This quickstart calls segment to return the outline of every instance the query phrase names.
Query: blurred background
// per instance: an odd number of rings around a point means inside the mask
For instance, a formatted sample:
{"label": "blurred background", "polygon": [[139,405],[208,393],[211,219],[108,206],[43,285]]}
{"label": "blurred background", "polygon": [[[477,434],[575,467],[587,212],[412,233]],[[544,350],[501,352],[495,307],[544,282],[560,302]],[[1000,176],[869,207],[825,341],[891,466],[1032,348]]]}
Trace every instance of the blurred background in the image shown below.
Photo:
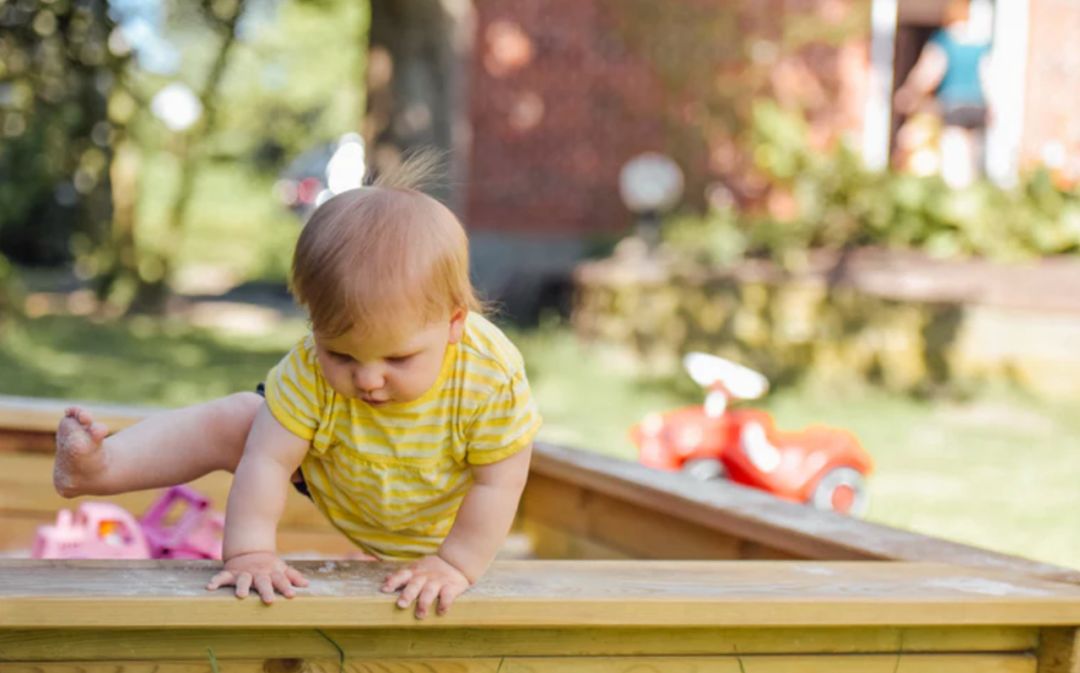
{"label": "blurred background", "polygon": [[541,439],[633,460],[638,455],[627,431],[647,414],[701,402],[703,392],[679,367],[680,356],[694,350],[719,354],[766,374],[773,386],[762,407],[785,429],[819,422],[853,431],[874,458],[869,520],[1080,568],[1080,115],[1080,9],[1073,0],[335,0],[0,0],[0,395],[176,406],[252,388],[307,328],[285,287],[292,247],[305,218],[318,203],[428,146],[446,153],[445,179],[433,191],[458,213],[471,235],[475,280],[522,351],[546,422]]}

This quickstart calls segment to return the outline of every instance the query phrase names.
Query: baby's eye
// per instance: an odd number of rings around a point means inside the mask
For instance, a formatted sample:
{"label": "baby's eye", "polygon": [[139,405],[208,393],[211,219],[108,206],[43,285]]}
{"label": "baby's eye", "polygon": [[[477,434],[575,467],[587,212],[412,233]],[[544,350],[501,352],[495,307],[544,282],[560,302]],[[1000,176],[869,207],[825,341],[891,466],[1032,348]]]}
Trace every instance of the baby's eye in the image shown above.
{"label": "baby's eye", "polygon": [[353,358],[349,355],[342,353],[333,352],[329,352],[330,356],[337,360],[344,362],[352,361]]}
{"label": "baby's eye", "polygon": [[387,358],[387,361],[393,364],[402,364],[406,362],[411,359],[414,355],[405,355],[403,356],[395,356]]}

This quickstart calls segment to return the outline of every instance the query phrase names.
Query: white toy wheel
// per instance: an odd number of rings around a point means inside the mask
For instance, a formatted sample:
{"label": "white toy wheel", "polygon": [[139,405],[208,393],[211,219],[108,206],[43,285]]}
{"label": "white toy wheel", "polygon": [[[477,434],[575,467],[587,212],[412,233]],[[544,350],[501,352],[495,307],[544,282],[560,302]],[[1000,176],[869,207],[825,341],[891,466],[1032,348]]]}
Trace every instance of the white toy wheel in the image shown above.
{"label": "white toy wheel", "polygon": [[696,479],[702,481],[725,479],[727,475],[726,469],[721,461],[714,458],[698,458],[687,461],[682,468],[683,472]]}
{"label": "white toy wheel", "polygon": [[864,476],[855,469],[848,467],[840,467],[829,471],[820,479],[811,497],[810,502],[815,508],[828,511],[832,511],[857,517],[863,516],[868,508],[869,500]]}

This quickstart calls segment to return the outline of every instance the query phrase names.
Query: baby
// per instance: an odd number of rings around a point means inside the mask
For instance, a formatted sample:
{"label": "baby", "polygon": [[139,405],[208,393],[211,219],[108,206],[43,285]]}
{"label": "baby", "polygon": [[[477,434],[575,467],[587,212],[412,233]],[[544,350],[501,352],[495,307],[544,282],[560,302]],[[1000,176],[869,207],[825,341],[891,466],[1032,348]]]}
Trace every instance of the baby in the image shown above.
{"label": "baby", "polygon": [[408,162],[402,171],[375,184],[335,196],[316,210],[301,233],[293,258],[291,290],[308,312],[312,329],[269,373],[263,395],[241,393],[187,408],[160,413],[111,436],[85,409],[70,408],[58,428],[54,483],[62,496],[103,495],[184,483],[220,468],[236,473],[227,504],[223,568],[206,588],[234,585],[237,597],[247,596],[252,586],[267,604],[276,591],[289,598],[308,581],[276,556],[276,530],[291,483],[371,559],[411,560],[386,578],[382,591],[402,591],[397,603],[423,619],[436,602],[440,614],[484,574],[509,531],[527,476],[533,438],[541,422],[530,393],[521,355],[503,333],[483,317],[469,279],[467,236],[449,209],[416,189],[427,168]]}

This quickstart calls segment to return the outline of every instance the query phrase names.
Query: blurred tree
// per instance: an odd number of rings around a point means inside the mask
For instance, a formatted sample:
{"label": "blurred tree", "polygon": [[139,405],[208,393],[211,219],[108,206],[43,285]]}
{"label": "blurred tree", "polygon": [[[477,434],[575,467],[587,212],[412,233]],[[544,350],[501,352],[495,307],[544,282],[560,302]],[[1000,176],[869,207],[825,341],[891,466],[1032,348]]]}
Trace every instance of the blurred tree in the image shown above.
{"label": "blurred tree", "polygon": [[114,25],[104,0],[54,1],[22,0],[18,2],[0,2],[0,236],[0,249],[17,262],[28,264],[56,264],[71,259],[72,253],[89,249],[105,237],[110,208],[108,167],[111,160],[110,127],[106,112],[106,96],[114,73],[126,58],[108,49]]}
{"label": "blurred tree", "polygon": [[[223,166],[250,181],[260,174],[275,176],[289,158],[357,127],[362,101],[363,46],[368,20],[365,4],[347,0],[295,0],[291,2],[253,2],[242,0],[203,0],[198,4],[173,1],[167,5],[170,20],[162,27],[163,38],[183,47],[180,69],[165,79],[132,67],[120,81],[128,86],[117,94],[134,101],[126,148],[118,147],[113,179],[130,185],[123,193],[116,191],[113,247],[100,279],[103,295],[119,284],[119,295],[132,294],[128,286],[135,285],[129,311],[150,312],[162,310],[177,268],[185,260],[188,220],[207,209],[207,184],[199,181],[209,168],[220,172]],[[170,129],[166,121],[151,113],[150,93],[161,94],[164,82],[172,86],[190,84],[200,117],[188,128]],[[267,188],[264,201],[275,199]],[[338,55],[328,61],[326,53]]]}
{"label": "blurred tree", "polygon": [[[363,128],[369,151],[369,166],[376,172],[387,170],[401,160],[402,153],[416,149],[433,147],[451,156],[453,148],[453,120],[460,110],[462,75],[463,32],[469,11],[469,0],[371,0],[371,18],[367,86],[367,113]],[[437,196],[452,202],[451,185],[443,185],[432,189]]]}
{"label": "blurred tree", "polygon": [[246,0],[200,0],[201,17],[218,39],[216,52],[197,94],[201,116],[188,128],[180,130],[173,150],[180,163],[179,183],[168,212],[167,227],[162,245],[143,253],[145,257],[136,267],[139,272],[137,289],[129,310],[139,312],[161,312],[169,292],[169,285],[174,265],[175,251],[178,250],[200,163],[209,149],[208,141],[217,129],[218,101],[222,81],[236,42],[237,28],[245,8]]}
{"label": "blurred tree", "polygon": [[[275,175],[288,158],[358,127],[362,120],[366,41],[369,17],[366,4],[348,0],[198,0],[27,0],[0,2],[0,216],[0,245],[15,262],[65,262],[76,256],[80,275],[93,276],[99,297],[130,305],[131,310],[150,311],[161,309],[177,266],[185,261],[187,221],[207,209],[199,178],[205,168],[225,165],[242,180]],[[157,98],[170,90],[188,90],[198,112],[189,125],[172,125]],[[250,194],[265,190],[264,204],[275,198],[261,179]]]}
{"label": "blurred tree", "polygon": [[22,309],[21,293],[17,277],[12,266],[2,254],[0,254],[0,331],[4,328],[5,324],[14,315],[20,314]]}

